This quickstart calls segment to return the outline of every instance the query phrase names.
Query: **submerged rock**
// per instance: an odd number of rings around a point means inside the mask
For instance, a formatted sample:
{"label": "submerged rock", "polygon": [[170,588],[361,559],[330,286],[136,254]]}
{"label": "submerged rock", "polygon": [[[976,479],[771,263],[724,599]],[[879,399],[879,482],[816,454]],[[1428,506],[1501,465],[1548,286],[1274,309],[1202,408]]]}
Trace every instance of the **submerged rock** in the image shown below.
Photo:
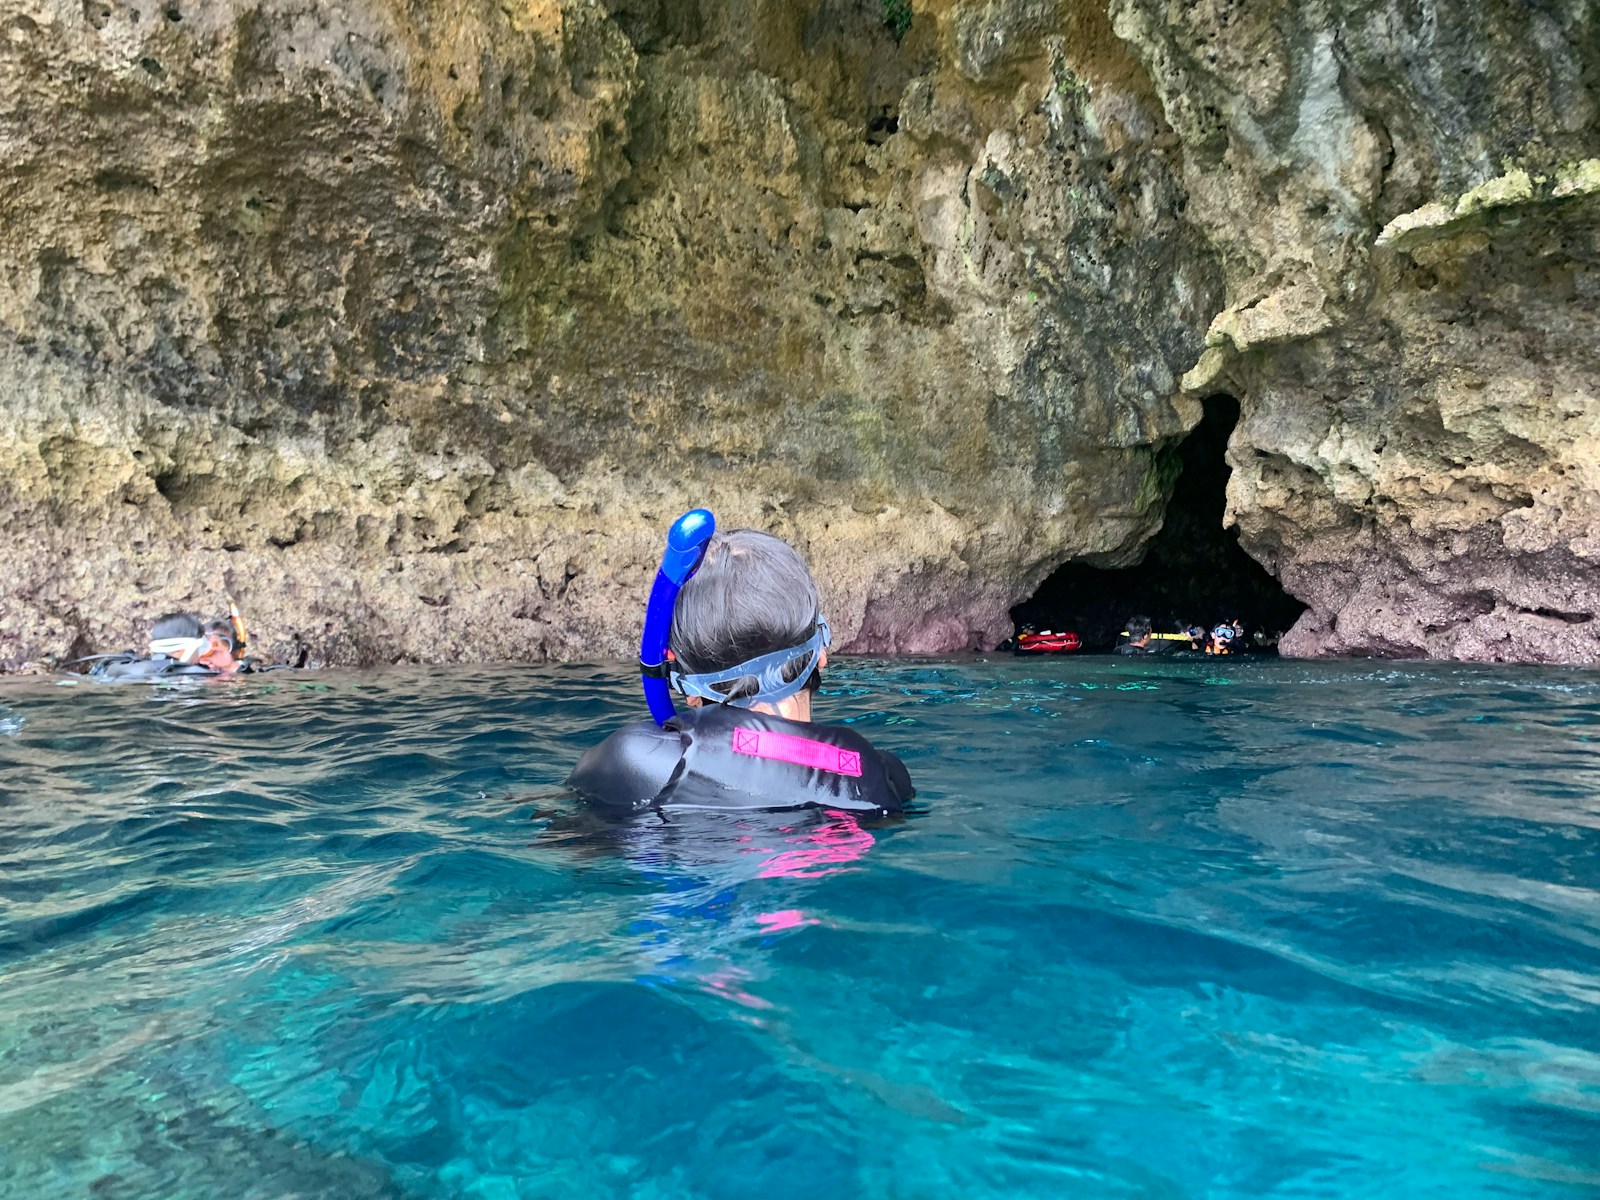
{"label": "submerged rock", "polygon": [[914,6],[909,24],[874,0],[520,0],[18,1],[0,37],[0,472],[10,562],[0,584],[0,660],[12,665],[125,644],[159,611],[212,604],[230,584],[265,640],[331,662],[584,657],[627,653],[663,527],[694,503],[791,538],[814,562],[841,645],[860,650],[933,651],[993,644],[1010,630],[1006,612],[1060,562],[1131,563],[1160,524],[1169,488],[1156,452],[1196,424],[1204,395],[1226,389],[1242,403],[1228,500],[1246,547],[1312,608],[1284,645],[1294,651],[1600,659],[1596,588],[1595,201],[1597,29],[1585,5],[1541,12],[1490,0],[1446,27],[1400,3],[975,0]]}

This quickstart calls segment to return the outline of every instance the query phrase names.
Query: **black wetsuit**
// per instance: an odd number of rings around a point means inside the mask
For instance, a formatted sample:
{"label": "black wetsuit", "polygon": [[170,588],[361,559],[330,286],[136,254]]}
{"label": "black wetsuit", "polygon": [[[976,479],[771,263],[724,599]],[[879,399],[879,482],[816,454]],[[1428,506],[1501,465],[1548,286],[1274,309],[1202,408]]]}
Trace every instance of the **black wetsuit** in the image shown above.
{"label": "black wetsuit", "polygon": [[1168,642],[1152,640],[1142,645],[1136,645],[1130,642],[1121,643],[1115,647],[1113,653],[1120,655],[1134,656],[1164,654],[1168,652]]}
{"label": "black wetsuit", "polygon": [[218,671],[199,663],[184,663],[180,660],[165,655],[141,656],[130,651],[122,654],[101,656],[86,673],[93,678],[118,681],[135,681],[187,677],[208,677],[218,675]]}
{"label": "black wetsuit", "polygon": [[[162,679],[219,677],[225,673],[202,663],[184,663],[178,659],[163,655],[144,656],[128,651],[118,654],[101,655],[91,660],[79,660],[92,663],[84,673],[92,678],[110,681],[146,681]],[[239,660],[232,671],[233,676],[287,668],[276,665],[259,665],[252,660]]]}
{"label": "black wetsuit", "polygon": [[900,811],[916,793],[902,762],[848,728],[797,722],[726,705],[708,705],[681,713],[661,728],[648,721],[629,724],[583,754],[566,783],[606,816],[622,817],[654,810],[779,810],[811,807],[880,814]]}

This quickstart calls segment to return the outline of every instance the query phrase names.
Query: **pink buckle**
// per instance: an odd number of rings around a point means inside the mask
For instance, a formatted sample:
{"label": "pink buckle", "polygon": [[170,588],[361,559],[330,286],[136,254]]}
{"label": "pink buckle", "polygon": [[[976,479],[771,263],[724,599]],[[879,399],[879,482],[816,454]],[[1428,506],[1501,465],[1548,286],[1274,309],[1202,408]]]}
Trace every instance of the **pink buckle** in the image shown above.
{"label": "pink buckle", "polygon": [[858,778],[863,774],[860,753],[810,739],[776,732],[736,729],[733,733],[733,749],[737,753],[768,760],[779,761]]}

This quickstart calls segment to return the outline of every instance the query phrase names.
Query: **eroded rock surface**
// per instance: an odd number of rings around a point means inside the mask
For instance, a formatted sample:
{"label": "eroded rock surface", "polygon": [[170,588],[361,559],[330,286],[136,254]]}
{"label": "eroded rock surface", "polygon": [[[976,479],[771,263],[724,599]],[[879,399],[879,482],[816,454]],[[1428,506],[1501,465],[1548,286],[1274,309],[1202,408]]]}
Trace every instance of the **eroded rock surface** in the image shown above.
{"label": "eroded rock surface", "polygon": [[3,496],[15,569],[0,600],[0,656],[13,662],[128,642],[140,621],[176,605],[211,605],[230,582],[260,629],[281,646],[298,637],[326,661],[582,656],[625,652],[664,522],[694,502],[796,539],[819,567],[841,643],[865,649],[930,650],[989,643],[1006,633],[1005,609],[1066,556],[1132,557],[1162,516],[1152,448],[1195,420],[1174,381],[1193,362],[1222,291],[1210,254],[1188,236],[1159,106],[1101,19],[1101,49],[1129,79],[1092,103],[1049,21],[978,67],[949,61],[931,15],[901,44],[872,4],[601,5],[579,2],[225,0],[102,5],[27,0],[0,50],[3,194],[0,378],[5,380]]}
{"label": "eroded rock surface", "polygon": [[1286,643],[1292,653],[1368,653],[1486,659],[1600,661],[1600,250],[1600,197],[1598,193],[1519,202],[1385,239],[1366,312],[1332,332],[1286,350],[1245,375],[1256,402],[1232,449],[1236,471],[1229,496],[1247,547],[1275,566],[1290,589],[1313,605]]}
{"label": "eroded rock surface", "polygon": [[15,665],[130,643],[150,616],[237,593],[270,648],[331,662],[592,657],[627,653],[664,523],[693,503],[792,538],[815,563],[841,645],[862,650],[939,650],[991,644],[1010,630],[1005,613],[1062,560],[1129,563],[1160,524],[1165,496],[1156,450],[1191,427],[1211,390],[1241,399],[1230,501],[1249,549],[1313,607],[1287,644],[1296,650],[1597,659],[1595,216],[1597,33],[1591,5],[1485,3],[1447,23],[1426,5],[1144,0],[929,0],[902,30],[876,0],[346,0],[17,0],[0,28],[0,490],[9,561],[0,582],[0,660]]}
{"label": "eroded rock surface", "polygon": [[[1228,305],[1212,324],[1205,357],[1184,383],[1197,394],[1223,388],[1241,397],[1244,416],[1231,444],[1230,512],[1246,548],[1311,608],[1283,643],[1284,652],[1600,662],[1600,322],[1600,124],[1600,17],[1592,6],[1484,3],[1444,18],[1407,5],[1313,7],[1299,38],[1271,5],[1254,5],[1280,36],[1255,35],[1251,44],[1292,46],[1289,90],[1265,110],[1211,54],[1222,32],[1178,39],[1168,66],[1169,111],[1206,100],[1223,121],[1211,155],[1189,156],[1188,192],[1229,262]],[[1228,219],[1227,207],[1257,219]]]}

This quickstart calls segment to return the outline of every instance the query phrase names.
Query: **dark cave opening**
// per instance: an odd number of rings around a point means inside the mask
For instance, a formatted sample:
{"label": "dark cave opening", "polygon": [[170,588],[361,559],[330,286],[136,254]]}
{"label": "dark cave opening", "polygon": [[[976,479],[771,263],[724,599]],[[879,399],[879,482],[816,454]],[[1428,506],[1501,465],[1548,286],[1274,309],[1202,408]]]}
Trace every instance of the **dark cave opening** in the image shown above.
{"label": "dark cave opening", "polygon": [[1104,569],[1073,562],[1060,567],[1046,580],[1032,598],[1010,610],[1016,625],[1078,633],[1084,652],[1109,652],[1132,614],[1149,616],[1157,632],[1171,632],[1190,622],[1207,627],[1236,617],[1245,624],[1247,648],[1263,649],[1258,632],[1271,644],[1305,611],[1305,605],[1286,593],[1278,581],[1240,547],[1237,530],[1224,527],[1225,491],[1230,469],[1223,456],[1239,415],[1239,401],[1225,394],[1207,398],[1202,420],[1186,438],[1161,452],[1175,457],[1162,464],[1178,471],[1161,531],[1148,543],[1143,561],[1129,568]]}

